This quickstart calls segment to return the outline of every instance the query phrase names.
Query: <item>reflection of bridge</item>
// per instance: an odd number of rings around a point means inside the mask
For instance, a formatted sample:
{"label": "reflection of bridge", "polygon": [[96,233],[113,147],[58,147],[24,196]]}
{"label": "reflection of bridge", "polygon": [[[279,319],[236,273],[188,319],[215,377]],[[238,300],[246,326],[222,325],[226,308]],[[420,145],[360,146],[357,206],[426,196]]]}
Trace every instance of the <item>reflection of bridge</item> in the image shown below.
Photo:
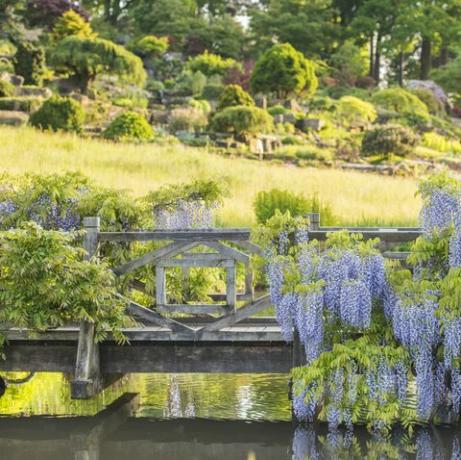
{"label": "reflection of bridge", "polygon": [[222,460],[247,459],[249,452],[254,452],[256,459],[279,460],[285,458],[291,442],[291,424],[287,422],[260,422],[205,420],[171,420],[159,421],[133,417],[137,410],[139,397],[132,394],[125,394],[95,417],[57,418],[45,418],[41,417],[0,419],[0,446],[1,458],[9,459],[60,460],[64,459],[87,460],[124,460],[131,458],[139,460],[158,458],[163,460],[192,459],[209,460],[218,458]]}
{"label": "reflection of bridge", "polygon": [[[73,398],[87,398],[96,394],[116,377],[127,373],[146,372],[219,372],[242,373],[288,373],[293,365],[300,365],[303,360],[299,340],[292,345],[285,344],[274,318],[252,317],[271,307],[268,294],[255,299],[250,261],[250,255],[260,253],[260,249],[249,241],[250,231],[246,229],[223,229],[138,232],[99,232],[99,218],[86,218],[85,222],[86,232],[84,246],[90,258],[97,255],[100,244],[168,241],[164,245],[113,269],[117,276],[130,275],[130,288],[145,293],[149,290],[141,276],[136,277],[136,271],[145,266],[156,271],[155,305],[151,309],[127,299],[128,313],[138,321],[139,327],[124,330],[131,344],[119,347],[110,339],[101,344],[95,344],[93,324],[87,323],[61,328],[31,336],[25,331],[10,329],[4,332],[9,342],[5,350],[6,360],[0,362],[0,370],[51,371],[73,373],[72,394]],[[215,303],[198,305],[189,303],[168,304],[165,272],[168,267],[180,267],[186,277],[191,267],[221,268],[225,270],[226,292],[209,295]],[[364,234],[365,238],[380,237],[387,245],[414,240],[420,233],[419,229],[365,229],[349,229]],[[312,219],[311,237],[322,240],[328,232],[338,228],[322,228]],[[243,292],[238,292],[236,271],[237,265],[245,269]],[[401,258],[402,254],[388,253],[389,257]]]}

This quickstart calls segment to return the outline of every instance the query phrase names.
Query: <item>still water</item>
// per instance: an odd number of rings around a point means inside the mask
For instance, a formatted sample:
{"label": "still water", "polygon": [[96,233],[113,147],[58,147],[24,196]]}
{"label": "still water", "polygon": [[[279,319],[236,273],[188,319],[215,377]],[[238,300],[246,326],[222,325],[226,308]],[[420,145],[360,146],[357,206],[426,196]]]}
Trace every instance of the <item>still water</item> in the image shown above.
{"label": "still water", "polygon": [[8,375],[10,381],[7,391],[0,400],[0,459],[17,460],[117,460],[121,459],[202,460],[250,460],[381,459],[446,459],[461,460],[460,446],[461,432],[460,428],[419,429],[411,438],[404,432],[395,431],[386,439],[369,435],[359,428],[352,433],[329,433],[324,425],[293,429],[287,393],[287,375],[165,374],[129,376],[92,401],[71,401],[66,376],[58,374],[37,374],[24,384],[14,384],[21,375]]}

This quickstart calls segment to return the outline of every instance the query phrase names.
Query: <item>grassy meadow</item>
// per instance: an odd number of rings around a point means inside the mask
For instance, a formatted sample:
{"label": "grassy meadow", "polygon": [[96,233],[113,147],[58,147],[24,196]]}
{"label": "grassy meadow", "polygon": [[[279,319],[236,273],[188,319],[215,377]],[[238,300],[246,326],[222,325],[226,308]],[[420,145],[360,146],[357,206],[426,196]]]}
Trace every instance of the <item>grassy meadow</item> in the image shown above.
{"label": "grassy meadow", "polygon": [[259,191],[276,187],[307,195],[318,194],[321,200],[330,204],[343,223],[354,224],[408,225],[416,223],[420,205],[419,199],[415,196],[416,181],[410,178],[398,178],[330,169],[299,168],[287,165],[265,163],[249,160],[227,158],[177,144],[171,145],[146,144],[142,145],[124,144],[115,144],[97,140],[84,139],[71,135],[42,133],[30,128],[18,128],[0,127],[0,159],[1,171],[17,174],[26,172],[45,173],[79,171],[93,179],[97,183],[109,187],[126,189],[136,195],[141,195],[164,184],[192,181],[197,178],[223,180],[230,194],[218,216],[220,225],[243,226],[255,224],[252,204],[255,194]]}

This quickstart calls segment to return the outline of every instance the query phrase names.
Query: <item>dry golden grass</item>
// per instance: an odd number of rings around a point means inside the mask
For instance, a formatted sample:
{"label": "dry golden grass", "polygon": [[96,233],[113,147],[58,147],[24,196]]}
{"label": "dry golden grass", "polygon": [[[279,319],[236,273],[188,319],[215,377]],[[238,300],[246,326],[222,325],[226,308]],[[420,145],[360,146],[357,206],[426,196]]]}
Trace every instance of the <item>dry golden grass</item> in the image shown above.
{"label": "dry golden grass", "polygon": [[42,133],[30,128],[18,128],[0,127],[0,162],[2,170],[12,173],[46,173],[70,171],[80,171],[104,186],[128,189],[136,195],[141,195],[164,184],[190,181],[198,178],[224,181],[230,194],[219,216],[220,223],[226,225],[250,225],[254,223],[252,204],[255,194],[259,191],[276,187],[302,193],[306,195],[318,194],[321,200],[329,203],[344,223],[355,224],[384,224],[397,225],[415,224],[420,206],[420,201],[415,195],[417,181],[407,178],[396,178],[330,169],[299,168],[241,159],[231,159],[208,153],[204,150],[189,148],[179,145],[136,145],[114,144],[102,141],[85,139],[70,135]]}

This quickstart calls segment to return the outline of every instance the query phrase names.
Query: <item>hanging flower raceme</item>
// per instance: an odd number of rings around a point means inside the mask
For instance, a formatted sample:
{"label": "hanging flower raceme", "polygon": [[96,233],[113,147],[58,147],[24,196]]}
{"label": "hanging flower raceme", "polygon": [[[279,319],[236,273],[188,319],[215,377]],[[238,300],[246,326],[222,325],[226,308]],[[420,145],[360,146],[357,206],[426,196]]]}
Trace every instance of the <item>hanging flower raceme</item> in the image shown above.
{"label": "hanging flower raceme", "polygon": [[428,235],[436,231],[440,231],[449,227],[453,222],[460,209],[460,201],[459,192],[450,191],[442,188],[436,188],[431,191],[426,200],[421,212],[421,222],[424,233]]}

